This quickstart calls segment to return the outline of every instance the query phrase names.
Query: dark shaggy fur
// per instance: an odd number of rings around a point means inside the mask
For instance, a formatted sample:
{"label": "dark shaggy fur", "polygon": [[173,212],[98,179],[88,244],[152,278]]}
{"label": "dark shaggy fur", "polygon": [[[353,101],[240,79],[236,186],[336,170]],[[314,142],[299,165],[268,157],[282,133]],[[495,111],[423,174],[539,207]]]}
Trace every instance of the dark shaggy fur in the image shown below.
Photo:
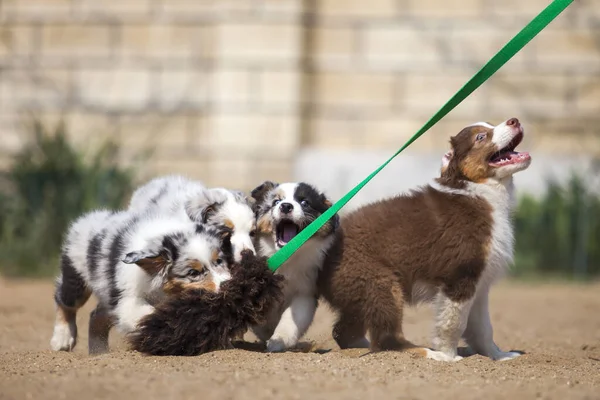
{"label": "dark shaggy fur", "polygon": [[232,279],[222,284],[219,293],[214,293],[199,289],[188,290],[169,298],[157,305],[155,312],[147,316],[140,322],[136,331],[129,335],[127,339],[134,350],[153,355],[172,355],[191,356],[222,349],[228,348],[231,339],[245,332],[249,325],[262,323],[270,308],[278,305],[282,297],[282,276],[274,274],[268,270],[266,260],[244,252],[241,263],[232,267]]}

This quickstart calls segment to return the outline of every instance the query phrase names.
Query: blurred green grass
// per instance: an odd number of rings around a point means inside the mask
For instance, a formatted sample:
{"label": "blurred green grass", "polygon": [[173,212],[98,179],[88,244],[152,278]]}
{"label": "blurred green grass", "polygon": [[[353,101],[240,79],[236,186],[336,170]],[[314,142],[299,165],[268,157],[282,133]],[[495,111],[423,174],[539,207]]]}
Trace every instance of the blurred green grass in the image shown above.
{"label": "blurred green grass", "polygon": [[[118,209],[126,204],[134,187],[135,173],[134,168],[124,168],[119,162],[119,148],[115,143],[107,142],[97,148],[90,154],[84,154],[67,141],[67,127],[62,123],[49,130],[34,119],[29,126],[30,141],[15,158],[11,169],[0,174],[0,274],[7,276],[44,277],[53,275],[58,269],[58,262],[62,238],[71,221],[87,211],[98,208]],[[520,198],[514,221],[516,230],[515,245],[515,264],[511,271],[512,277],[528,280],[590,280],[600,276],[600,196],[589,187],[581,176],[573,175],[565,186],[549,180],[546,193],[540,198],[525,196]]]}
{"label": "blurred green grass", "polygon": [[89,155],[78,152],[67,140],[66,127],[62,122],[48,131],[39,121],[33,120],[30,124],[28,143],[15,157],[12,168],[0,175],[0,252],[1,256],[0,273],[7,276],[48,276],[57,272],[59,255],[63,235],[72,220],[87,211],[98,208],[118,209],[128,200],[133,187],[134,171],[120,166],[118,162],[119,148],[115,143],[106,142]]}

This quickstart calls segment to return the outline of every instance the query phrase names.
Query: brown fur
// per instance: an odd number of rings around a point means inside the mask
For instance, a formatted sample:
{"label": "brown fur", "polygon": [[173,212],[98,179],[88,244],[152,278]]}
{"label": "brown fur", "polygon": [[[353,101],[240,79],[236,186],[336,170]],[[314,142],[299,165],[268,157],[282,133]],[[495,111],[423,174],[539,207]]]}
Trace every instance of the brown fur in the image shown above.
{"label": "brown fur", "polygon": [[[489,157],[497,150],[492,142],[492,129],[481,126],[473,126],[465,128],[457,135],[451,139],[452,153],[452,157],[447,167],[443,169],[439,181],[446,186],[456,188],[463,188],[466,181],[480,183],[490,176],[490,166],[488,162]],[[478,134],[485,134],[485,138],[482,142],[474,142],[473,138]],[[466,138],[470,140],[463,140]]]}
{"label": "brown fur", "polygon": [[166,267],[169,262],[165,254],[160,254],[159,256],[153,257],[148,257],[141,259],[137,262],[137,265],[147,272],[147,273],[151,275],[155,275]]}
{"label": "brown fur", "polygon": [[270,215],[266,214],[260,217],[257,222],[257,228],[258,232],[265,234],[272,234],[274,228],[271,220]]}
{"label": "brown fur", "polygon": [[[441,192],[427,186],[408,195],[395,197],[362,207],[343,218],[333,247],[327,256],[319,280],[321,294],[340,315],[333,331],[333,336],[341,348],[346,348],[370,332],[372,351],[409,349],[424,356],[427,351],[413,345],[403,337],[402,322],[404,305],[413,301],[413,289],[417,283],[438,288],[452,301],[462,302],[474,296],[477,284],[486,264],[492,226],[491,207],[485,200]],[[451,140],[452,156],[447,167],[442,169],[438,182],[450,188],[464,188],[467,181],[480,182],[493,174],[488,159],[498,150],[492,142],[492,130],[479,126],[465,128]],[[485,139],[476,140],[478,133],[486,133]]]}
{"label": "brown fur", "polygon": [[163,287],[164,291],[169,294],[178,294],[187,290],[193,290],[195,289],[200,290],[204,290],[210,292],[216,292],[216,284],[212,281],[203,281],[187,283],[185,282],[171,280],[165,283]]}
{"label": "brown fur", "polygon": [[162,302],[157,305],[155,311],[141,320],[137,330],[127,336],[127,340],[133,349],[144,353],[156,355],[196,355],[211,351],[229,348],[231,339],[245,332],[249,325],[262,323],[272,308],[278,306],[282,298],[282,276],[273,274],[267,267],[266,258],[259,258],[246,251],[242,256],[241,264],[232,266],[232,279],[223,283],[219,292],[208,291],[201,287],[193,288],[188,287],[177,296],[169,296]]}

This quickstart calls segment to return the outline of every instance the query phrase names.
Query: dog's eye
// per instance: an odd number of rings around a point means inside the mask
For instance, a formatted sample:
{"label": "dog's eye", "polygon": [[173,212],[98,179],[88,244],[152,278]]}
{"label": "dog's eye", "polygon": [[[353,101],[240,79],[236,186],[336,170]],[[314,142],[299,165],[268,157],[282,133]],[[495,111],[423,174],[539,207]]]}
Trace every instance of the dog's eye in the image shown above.
{"label": "dog's eye", "polygon": [[487,134],[481,133],[476,136],[476,141],[480,141],[484,139],[485,139],[486,135]]}
{"label": "dog's eye", "polygon": [[220,265],[219,266],[223,264],[224,262],[225,261],[221,258],[217,258],[215,261],[216,265]]}
{"label": "dog's eye", "polygon": [[202,273],[202,272],[192,268],[188,271],[187,276],[193,278],[199,277]]}
{"label": "dog's eye", "polygon": [[250,231],[249,235],[250,237],[254,237],[256,234],[256,230],[251,230],[253,231]]}
{"label": "dog's eye", "polygon": [[302,207],[306,207],[310,204],[306,201],[308,200],[302,200],[300,203]]}
{"label": "dog's eye", "polygon": [[275,199],[273,202],[273,206],[275,206],[281,202],[281,200],[279,199]]}

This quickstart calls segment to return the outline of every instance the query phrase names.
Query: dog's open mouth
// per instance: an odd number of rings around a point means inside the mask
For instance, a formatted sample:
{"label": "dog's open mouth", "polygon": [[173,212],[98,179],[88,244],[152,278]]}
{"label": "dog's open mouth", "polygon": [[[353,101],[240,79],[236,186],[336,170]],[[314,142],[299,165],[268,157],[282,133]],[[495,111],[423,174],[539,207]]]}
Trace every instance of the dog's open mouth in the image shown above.
{"label": "dog's open mouth", "polygon": [[279,247],[283,247],[285,245],[290,241],[299,233],[300,229],[298,225],[293,222],[289,220],[283,220],[276,226],[276,242]]}
{"label": "dog's open mouth", "polygon": [[515,151],[516,147],[520,144],[523,139],[523,133],[522,131],[515,136],[507,146],[492,155],[489,162],[490,165],[496,167],[506,166],[507,165],[520,163],[530,158],[529,153],[525,152],[519,152]]}

